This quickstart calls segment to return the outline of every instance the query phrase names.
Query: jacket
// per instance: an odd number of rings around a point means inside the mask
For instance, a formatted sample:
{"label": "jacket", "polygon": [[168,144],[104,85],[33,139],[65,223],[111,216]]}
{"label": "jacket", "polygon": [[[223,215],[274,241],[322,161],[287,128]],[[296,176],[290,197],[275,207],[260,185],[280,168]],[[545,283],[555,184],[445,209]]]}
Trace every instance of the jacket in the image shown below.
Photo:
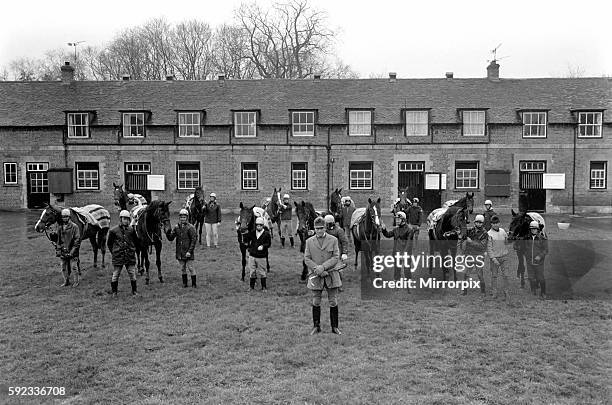
{"label": "jacket", "polygon": [[[325,288],[337,288],[342,286],[340,275],[338,271],[334,269],[339,261],[339,255],[338,240],[333,236],[326,233],[321,240],[315,235],[306,240],[304,256],[304,262],[309,270],[307,287],[312,290],[322,290]],[[321,277],[314,269],[321,264],[328,273],[326,277]]]}
{"label": "jacket", "polygon": [[288,203],[285,207],[284,209],[281,204],[280,209],[280,219],[283,221],[290,221],[292,218],[292,208],[291,204]]}
{"label": "jacket", "polygon": [[[526,254],[527,256],[527,260],[533,265],[543,265],[545,256],[548,254],[548,242],[546,237],[540,232],[538,232],[535,237],[531,236],[528,237],[526,246],[527,250]],[[539,256],[539,260],[535,258]]]}
{"label": "jacket", "polygon": [[348,239],[343,229],[339,227],[334,225],[334,227],[332,230],[326,229],[326,233],[333,236],[337,238],[338,241],[340,254],[347,254],[348,256],[348,246],[349,244]]}
{"label": "jacket", "polygon": [[[247,245],[250,256],[256,258],[265,258],[268,254],[268,250],[271,245],[271,237],[270,232],[265,228],[259,238],[257,239],[256,230],[252,230],[245,235],[243,242]],[[258,250],[259,246],[263,246],[263,250]]]}
{"label": "jacket", "polygon": [[341,210],[341,224],[342,228],[346,229],[350,229],[351,218],[355,209],[355,207],[351,206],[347,207],[343,206]]}
{"label": "jacket", "polygon": [[138,243],[136,233],[133,227],[128,225],[129,226],[118,225],[110,230],[107,241],[107,246],[112,256],[112,262],[113,266],[133,265],[136,264],[136,247]]}
{"label": "jacket", "polygon": [[422,208],[418,206],[410,206],[405,212],[407,216],[407,220],[408,224],[420,226],[422,221]]}
{"label": "jacket", "polygon": [[386,229],[382,229],[382,232],[385,237],[394,239],[394,252],[410,252],[411,242],[411,238],[413,233],[412,229],[409,228],[407,224],[403,224],[405,225],[398,226],[391,231],[389,231]]}
{"label": "jacket", "polygon": [[507,234],[503,228],[499,228],[499,231],[495,231],[491,228],[487,233],[489,237],[487,248],[487,253],[490,258],[497,258],[506,256],[509,253],[506,245],[508,244],[507,238]]}
{"label": "jacket", "polygon": [[[191,223],[186,223],[183,225],[179,224],[174,227],[171,231],[166,233],[167,238],[170,242],[176,238],[176,260],[194,260],[194,251],[197,239],[195,227]],[[190,252],[190,257],[185,256]]]}
{"label": "jacket", "polygon": [[484,227],[479,230],[475,227],[467,230],[467,237],[471,239],[471,241],[465,240],[459,242],[462,246],[463,254],[468,255],[476,256],[477,255],[484,255],[487,249],[489,237]]}
{"label": "jacket", "polygon": [[75,258],[79,256],[79,250],[81,242],[81,234],[78,226],[73,221],[69,220],[67,224],[61,224],[55,237],[57,240],[57,252],[59,256],[66,259],[71,258]]}
{"label": "jacket", "polygon": [[497,215],[495,211],[492,209],[488,210],[486,210],[483,212],[484,220],[484,224],[483,226],[487,231],[491,229],[491,219],[492,217]]}
{"label": "jacket", "polygon": [[205,207],[205,223],[207,223],[212,224],[221,222],[221,218],[222,218],[220,206],[215,202],[209,202]]}

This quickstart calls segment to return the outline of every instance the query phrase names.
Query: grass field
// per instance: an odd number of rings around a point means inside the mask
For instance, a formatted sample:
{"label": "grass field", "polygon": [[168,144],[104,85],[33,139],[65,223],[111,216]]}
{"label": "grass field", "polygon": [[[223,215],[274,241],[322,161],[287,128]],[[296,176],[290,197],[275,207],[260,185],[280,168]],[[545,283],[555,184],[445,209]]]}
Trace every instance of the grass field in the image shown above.
{"label": "grass field", "polygon": [[[140,297],[131,297],[127,273],[121,276],[117,300],[110,297],[110,267],[93,269],[91,248],[86,241],[81,255],[86,271],[78,288],[61,288],[59,265],[47,240],[31,232],[37,213],[0,213],[2,272],[0,280],[0,403],[136,403],[143,404],[210,403],[314,403],[515,404],[519,403],[582,404],[609,403],[612,372],[612,305],[607,294],[597,299],[538,300],[518,288],[518,280],[511,278],[519,305],[510,309],[501,302],[483,300],[475,293],[463,298],[452,292],[433,300],[417,300],[400,292],[391,300],[360,300],[360,273],[348,271],[339,303],[341,336],[331,335],[326,297],[322,307],[322,334],[311,337],[310,293],[297,279],[301,269],[299,249],[280,248],[277,237],[270,254],[272,267],[267,292],[248,292],[248,283],[240,282],[240,259],[233,227],[228,221],[222,224],[220,249],[195,248],[199,289],[183,289],[172,244],[165,242],[163,265],[166,283],[160,284],[155,277],[149,287],[139,278]],[[9,398],[8,386],[65,386],[66,396]],[[609,227],[590,229],[576,223],[571,232],[610,237]]]}

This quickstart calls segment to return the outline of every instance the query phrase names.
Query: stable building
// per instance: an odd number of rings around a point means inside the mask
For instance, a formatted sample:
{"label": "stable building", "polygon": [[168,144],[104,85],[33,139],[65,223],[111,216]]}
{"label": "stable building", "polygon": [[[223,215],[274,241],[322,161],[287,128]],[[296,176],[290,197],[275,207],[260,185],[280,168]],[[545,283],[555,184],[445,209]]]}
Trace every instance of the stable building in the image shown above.
{"label": "stable building", "polygon": [[499,63],[491,62],[484,78],[455,78],[452,73],[436,79],[399,79],[392,72],[387,79],[324,79],[318,76],[308,80],[235,80],[177,81],[170,76],[164,81],[135,81],[126,76],[120,81],[75,81],[73,66],[63,65],[61,82],[0,82],[0,161],[2,165],[0,209],[37,208],[50,201],[73,207],[94,203],[113,207],[113,183],[124,184],[129,191],[145,195],[149,199],[173,200],[177,210],[198,184],[207,192],[215,192],[223,209],[237,209],[240,202],[258,205],[276,186],[290,193],[294,201],[309,200],[318,208],[326,209],[330,191],[341,187],[361,207],[369,197],[381,197],[384,206],[390,206],[400,190],[407,189],[409,197],[419,197],[426,211],[438,207],[445,201],[474,191],[476,207],[491,198],[498,212],[508,212],[511,208],[553,213],[612,212],[612,192],[608,183],[612,153],[612,80],[608,78],[561,78],[507,79],[499,77]]}

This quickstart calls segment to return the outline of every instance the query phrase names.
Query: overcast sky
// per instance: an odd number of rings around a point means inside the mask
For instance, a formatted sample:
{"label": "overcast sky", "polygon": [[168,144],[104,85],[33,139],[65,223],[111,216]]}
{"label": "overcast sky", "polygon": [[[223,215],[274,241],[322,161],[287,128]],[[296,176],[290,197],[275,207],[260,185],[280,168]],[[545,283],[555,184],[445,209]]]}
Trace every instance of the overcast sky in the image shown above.
{"label": "overcast sky", "polygon": [[[329,25],[338,32],[337,55],[363,77],[395,71],[402,78],[443,77],[446,71],[453,71],[456,77],[484,77],[491,49],[502,43],[497,56],[508,56],[500,61],[500,77],[535,77],[566,76],[570,68],[584,70],[584,76],[612,75],[612,31],[610,27],[612,2],[588,0],[555,2],[531,0],[495,1],[460,1],[340,0],[310,0],[310,4],[327,12]],[[232,22],[233,12],[243,0],[166,0],[130,1],[126,0],[86,1],[60,1],[27,0],[5,2],[0,19],[0,67],[19,57],[41,57],[46,50],[61,47],[68,49],[67,42],[84,41],[89,45],[102,45],[114,37],[121,29],[140,24],[152,18],[165,16],[171,23],[193,18],[206,21],[212,26]],[[259,5],[270,5],[272,0],[258,0]]]}

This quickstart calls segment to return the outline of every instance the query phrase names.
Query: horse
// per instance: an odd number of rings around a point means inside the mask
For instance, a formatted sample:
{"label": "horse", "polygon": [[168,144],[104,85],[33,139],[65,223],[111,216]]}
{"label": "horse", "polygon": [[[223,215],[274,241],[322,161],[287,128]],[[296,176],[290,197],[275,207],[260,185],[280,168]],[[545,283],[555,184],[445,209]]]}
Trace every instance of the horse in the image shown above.
{"label": "horse", "polygon": [[272,224],[276,223],[277,225],[279,236],[281,233],[281,225],[280,212],[281,214],[280,203],[281,199],[280,196],[281,188],[277,189],[275,187],[272,194],[270,203],[266,206],[266,211],[270,219],[269,229],[271,233],[271,237],[273,238],[273,233]]}
{"label": "horse", "polygon": [[[314,221],[319,215],[315,210],[311,202],[305,202],[302,200],[300,204],[294,201],[294,204],[296,208],[296,213],[298,221],[297,233],[300,239],[300,251],[303,255],[305,251],[306,241],[310,236],[314,235]],[[300,281],[305,283],[309,272],[304,260],[302,261],[303,267]]]}
{"label": "horse", "polygon": [[202,230],[204,227],[204,221],[206,213],[207,207],[202,187],[199,186],[195,188],[195,193],[188,196],[184,205],[184,207],[189,213],[189,221],[196,229],[196,231],[199,235],[199,244],[202,245]]}
{"label": "horse", "polygon": [[114,191],[113,193],[114,199],[114,203],[118,211],[123,210],[128,210],[132,214],[139,207],[145,206],[147,203],[146,199],[142,195],[138,194],[132,194],[131,199],[128,195],[128,191],[124,190],[123,185],[118,185],[113,182]]}
{"label": "horse", "polygon": [[[459,240],[464,238],[467,232],[467,227],[469,211],[469,205],[462,203],[458,204],[452,205],[447,208],[443,207],[434,210],[427,216],[429,240],[429,247],[430,255],[433,255],[435,251],[439,251],[444,264],[446,255],[450,255],[454,259],[457,254],[457,245]],[[446,280],[447,268],[443,265],[443,280]],[[431,261],[429,261],[429,274],[431,275],[433,270]],[[457,281],[456,272],[453,266],[453,275],[454,281]]]}
{"label": "horse", "polygon": [[341,222],[342,210],[342,188],[337,188],[330,194],[329,209],[329,214],[333,215],[335,222]]}
{"label": "horse", "polygon": [[511,210],[512,218],[508,232],[508,240],[516,241],[514,245],[518,260],[517,276],[521,281],[521,287],[524,287],[524,279],[527,260],[526,253],[521,241],[527,239],[530,234],[530,223],[534,220],[538,222],[541,231],[545,233],[545,222],[543,217],[539,213],[529,212],[525,212],[517,213],[513,210]]}
{"label": "horse", "polygon": [[[353,237],[355,250],[355,260],[354,264],[356,269],[358,262],[358,253],[362,251],[362,261],[365,265],[369,274],[373,267],[373,255],[378,253],[380,242],[381,217],[380,204],[381,199],[379,198],[375,201],[369,198],[367,207],[356,209],[351,218],[351,229]],[[369,248],[362,250],[362,244],[364,244]]]}
{"label": "horse", "polygon": [[[94,253],[94,262],[93,266],[97,268],[98,249],[100,249],[102,258],[102,267],[105,268],[106,239],[110,226],[110,214],[105,208],[99,205],[92,204],[80,208],[76,207],[70,208],[71,215],[70,218],[79,228],[81,239],[89,239]],[[58,226],[62,224],[61,211],[64,207],[46,204],[40,217],[34,227],[36,231],[40,233],[44,231],[47,235],[47,231],[55,222]],[[80,258],[77,256],[77,267],[80,273]]]}
{"label": "horse", "polygon": [[[248,246],[244,241],[244,237],[250,232],[255,229],[255,218],[258,216],[262,216],[265,212],[263,209],[254,205],[250,208],[245,206],[241,201],[239,205],[240,209],[240,213],[236,223],[237,237],[241,254],[242,262],[241,260],[242,265],[241,280],[245,282],[246,268],[246,254]],[[267,272],[270,272],[269,258],[266,255],[266,262]]]}
{"label": "horse", "polygon": [[404,212],[408,216],[408,210],[411,205],[411,203],[407,195],[407,186],[406,189],[402,191],[399,196],[399,200],[393,206],[391,212],[393,215],[393,226],[397,226],[395,217],[398,212]]}
{"label": "horse", "polygon": [[136,220],[135,228],[137,239],[136,251],[138,260],[138,271],[141,276],[146,271],[145,283],[149,284],[150,279],[149,274],[150,265],[149,256],[149,250],[151,246],[155,246],[156,256],[156,265],[158,272],[158,276],[160,283],[164,283],[161,267],[161,259],[162,241],[161,228],[163,227],[166,234],[171,230],[169,207],[172,201],[166,203],[162,200],[154,200],[148,205],[142,208]]}

